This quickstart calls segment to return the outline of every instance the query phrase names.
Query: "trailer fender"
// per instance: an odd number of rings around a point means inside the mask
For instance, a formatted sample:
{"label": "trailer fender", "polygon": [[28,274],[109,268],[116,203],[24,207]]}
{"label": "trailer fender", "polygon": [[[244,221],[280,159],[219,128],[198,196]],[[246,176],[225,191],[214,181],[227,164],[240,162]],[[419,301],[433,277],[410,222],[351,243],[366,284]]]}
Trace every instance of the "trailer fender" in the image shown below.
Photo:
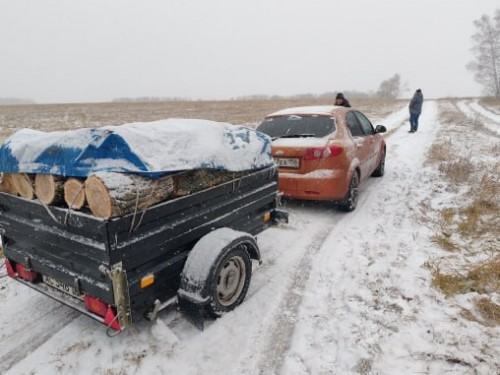
{"label": "trailer fender", "polygon": [[178,304],[180,309],[192,323],[199,328],[204,329],[204,316],[218,317],[232,310],[244,300],[249,287],[252,269],[251,258],[261,262],[261,256],[255,238],[250,234],[227,228],[220,228],[209,233],[200,239],[189,254],[181,274],[181,281],[178,293]]}

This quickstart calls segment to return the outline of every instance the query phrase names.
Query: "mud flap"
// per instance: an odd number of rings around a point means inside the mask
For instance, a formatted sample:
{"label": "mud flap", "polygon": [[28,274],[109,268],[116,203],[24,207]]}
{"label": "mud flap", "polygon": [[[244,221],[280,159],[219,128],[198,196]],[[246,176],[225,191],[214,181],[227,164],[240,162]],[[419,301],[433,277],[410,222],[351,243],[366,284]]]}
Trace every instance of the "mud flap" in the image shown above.
{"label": "mud flap", "polygon": [[204,330],[205,316],[205,309],[206,303],[195,302],[188,298],[182,296],[182,293],[178,293],[178,308],[185,318],[197,328],[202,331]]}
{"label": "mud flap", "polygon": [[274,209],[271,213],[271,218],[274,224],[275,223],[288,223],[289,221],[289,217],[288,212],[278,209]]}

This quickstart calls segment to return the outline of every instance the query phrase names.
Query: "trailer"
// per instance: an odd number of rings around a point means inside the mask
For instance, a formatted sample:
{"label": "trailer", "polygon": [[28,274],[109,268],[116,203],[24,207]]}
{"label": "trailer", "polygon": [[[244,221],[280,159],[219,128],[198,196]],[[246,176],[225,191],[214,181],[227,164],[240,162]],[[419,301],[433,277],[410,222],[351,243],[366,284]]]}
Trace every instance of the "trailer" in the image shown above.
{"label": "trailer", "polygon": [[[278,172],[271,155],[270,138],[247,127],[196,119],[168,119],[147,123],[135,123],[99,128],[47,133],[26,129],[14,133],[0,148],[0,170],[5,178],[0,183],[0,233],[7,271],[10,277],[103,323],[117,333],[143,318],[154,319],[160,310],[175,302],[190,320],[202,329],[207,316],[218,317],[242,303],[249,287],[253,262],[262,262],[255,235],[279,221],[287,221],[287,214],[279,209]],[[92,204],[88,181],[111,172],[116,176],[132,176],[132,200],[128,201],[127,211],[113,209],[101,215],[98,204]],[[46,201],[38,191],[40,175],[58,177],[47,179],[53,182],[76,178],[85,179],[85,188],[90,210],[76,211],[68,201],[66,206]],[[161,194],[161,199],[149,204],[149,198],[158,198],[158,189],[140,190],[136,181],[145,179],[165,187],[164,193],[174,188],[171,182],[184,173],[197,170],[220,171],[226,178],[198,186],[185,194]],[[122,186],[118,183],[111,202],[117,203]],[[139,205],[140,197],[146,198],[147,207]],[[138,198],[134,210],[134,195]]]}
{"label": "trailer", "polygon": [[197,327],[203,328],[205,316],[217,317],[233,309],[243,301],[249,287],[252,270],[252,261],[261,262],[261,256],[254,236],[279,221],[287,221],[287,214],[280,210],[276,166],[271,166],[197,193],[167,201],[150,208],[141,215],[132,213],[125,216],[103,220],[88,214],[74,211],[68,214],[68,209],[46,206],[35,200],[29,200],[0,192],[0,231],[8,275],[17,281],[59,301],[103,323],[115,331],[121,331],[141,318],[154,319],[161,309],[176,301],[181,310]]}

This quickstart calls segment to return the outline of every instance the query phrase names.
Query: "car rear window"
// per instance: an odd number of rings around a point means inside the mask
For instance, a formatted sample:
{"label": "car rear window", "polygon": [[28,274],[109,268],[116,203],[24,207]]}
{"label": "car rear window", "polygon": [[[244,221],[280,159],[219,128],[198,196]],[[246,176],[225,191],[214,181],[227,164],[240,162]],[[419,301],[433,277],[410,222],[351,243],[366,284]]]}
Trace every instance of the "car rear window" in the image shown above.
{"label": "car rear window", "polygon": [[326,136],[332,134],[335,129],[335,121],[332,117],[324,116],[304,116],[292,115],[290,116],[283,116],[267,118],[257,127],[257,130],[266,134],[273,138],[290,137],[317,137],[321,138]]}

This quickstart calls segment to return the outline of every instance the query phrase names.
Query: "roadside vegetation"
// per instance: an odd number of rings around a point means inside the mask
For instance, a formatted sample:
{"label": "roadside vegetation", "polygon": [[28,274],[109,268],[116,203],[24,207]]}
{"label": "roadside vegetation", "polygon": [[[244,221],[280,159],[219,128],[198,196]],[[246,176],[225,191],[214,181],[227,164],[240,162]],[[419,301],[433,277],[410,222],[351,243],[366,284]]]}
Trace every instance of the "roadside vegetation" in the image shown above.
{"label": "roadside vegetation", "polygon": [[[451,104],[441,104],[439,118],[443,126],[437,140],[428,151],[426,164],[437,168],[441,185],[435,196],[425,200],[421,204],[424,221],[435,233],[430,239],[443,251],[425,264],[432,273],[432,286],[443,292],[445,296],[452,297],[461,294],[474,293],[474,310],[463,309],[462,316],[485,325],[500,325],[500,303],[499,299],[500,287],[500,213],[500,162],[496,158],[488,156],[497,155],[500,144],[497,137],[493,137],[490,142],[474,142],[476,137],[489,137],[479,119],[472,121]],[[464,150],[464,145],[471,147]]]}
{"label": "roadside vegetation", "polygon": [[500,98],[490,97],[486,97],[481,99],[480,98],[479,102],[481,105],[486,106],[492,111],[500,115]]}

